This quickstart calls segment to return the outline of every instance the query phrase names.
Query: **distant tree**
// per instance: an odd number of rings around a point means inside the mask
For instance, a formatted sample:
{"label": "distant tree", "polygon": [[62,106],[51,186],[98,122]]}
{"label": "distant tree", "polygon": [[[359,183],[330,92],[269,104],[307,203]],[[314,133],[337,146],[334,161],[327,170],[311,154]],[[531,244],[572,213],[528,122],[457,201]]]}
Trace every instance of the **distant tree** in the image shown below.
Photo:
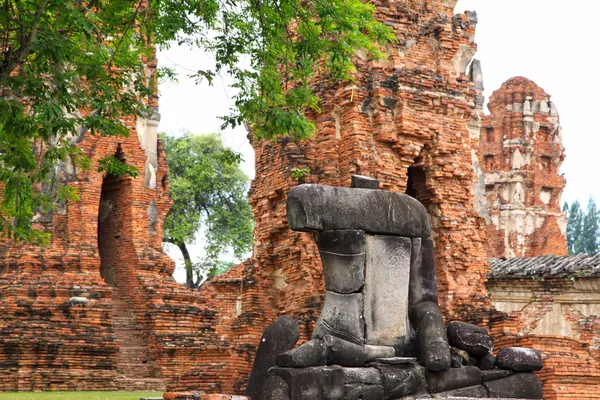
{"label": "distant tree", "polygon": [[599,249],[600,227],[600,222],[597,208],[594,200],[591,196],[588,202],[587,212],[583,218],[582,231],[582,246],[584,252],[590,255],[594,255],[598,253]]}
{"label": "distant tree", "polygon": [[[247,200],[247,194],[249,179],[240,169],[241,158],[239,154],[224,146],[218,135],[198,135],[188,134],[178,137],[162,134],[161,136],[169,170],[170,193],[173,200],[173,206],[166,219],[163,234],[163,241],[176,245],[181,251],[184,258],[186,271],[186,284],[189,288],[198,287],[205,276],[221,273],[233,264],[220,261],[221,256],[230,249],[236,257],[240,257],[252,248],[253,220],[252,213]],[[201,231],[205,234],[205,258],[199,263],[193,264],[187,246],[194,242],[197,234]]]}
{"label": "distant tree", "polygon": [[569,211],[569,217],[567,227],[568,251],[570,255],[579,254],[583,252],[583,244],[582,240],[583,228],[583,213],[580,205],[578,201],[576,201],[571,204]]}

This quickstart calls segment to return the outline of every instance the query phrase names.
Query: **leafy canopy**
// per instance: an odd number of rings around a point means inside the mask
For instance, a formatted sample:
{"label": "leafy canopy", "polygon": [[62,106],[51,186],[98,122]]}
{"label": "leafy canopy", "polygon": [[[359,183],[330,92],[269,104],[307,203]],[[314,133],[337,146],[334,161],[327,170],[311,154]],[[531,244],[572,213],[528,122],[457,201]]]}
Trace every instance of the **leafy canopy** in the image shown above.
{"label": "leafy canopy", "polygon": [[[186,265],[188,287],[197,286],[202,279],[193,280],[192,271],[198,274],[213,274],[222,268],[223,264],[220,260],[225,251],[231,250],[238,259],[252,249],[253,217],[247,198],[249,179],[240,169],[240,155],[225,147],[217,135],[196,135],[188,134],[178,137],[161,134],[170,175],[169,186],[173,205],[166,219],[163,232],[163,241],[175,244],[181,249]],[[193,243],[200,230],[204,233],[205,243],[205,258],[200,264],[193,265],[189,256],[186,244]]]}
{"label": "leafy canopy", "polygon": [[[36,210],[49,210],[56,199],[53,192],[38,190],[42,185],[49,185],[57,178],[51,174],[58,162],[72,162],[81,167],[87,165],[76,145],[84,133],[111,135],[129,135],[129,130],[119,118],[123,115],[138,115],[144,111],[144,104],[139,100],[153,93],[152,81],[144,75],[142,59],[152,56],[152,48],[148,46],[149,30],[154,31],[150,11],[136,1],[93,1],[88,2],[56,0],[2,0],[0,16],[0,181],[4,185],[0,205],[0,230],[17,240],[45,240],[43,236],[31,229],[31,220]],[[69,190],[59,188],[57,193],[74,194]],[[149,23],[136,24],[136,20]],[[69,183],[62,180],[61,187]]]}
{"label": "leafy canopy", "polygon": [[[308,109],[318,110],[318,99],[310,88],[317,72],[335,80],[351,78],[354,69],[351,60],[355,51],[362,48],[372,57],[381,57],[378,46],[393,38],[391,30],[372,19],[374,7],[359,0],[98,0],[0,0],[0,181],[3,185],[0,207],[0,230],[14,239],[39,240],[45,239],[30,225],[35,211],[52,209],[59,192],[73,199],[74,191],[60,189],[46,194],[38,188],[56,181],[51,172],[58,162],[69,162],[81,167],[87,164],[75,145],[86,132],[96,135],[127,135],[129,131],[121,116],[142,114],[147,110],[143,100],[155,93],[156,76],[145,74],[143,61],[153,58],[153,43],[166,47],[176,43],[198,46],[214,54],[216,62],[214,70],[198,71],[196,76],[211,79],[218,73],[232,74],[239,92],[235,98],[235,108],[225,119],[225,124],[236,126],[246,120],[253,125],[253,133],[261,139],[287,134],[302,139],[314,133],[315,126],[303,117]],[[242,67],[242,57],[248,60],[248,67]],[[68,179],[58,183],[68,185]],[[173,71],[162,71],[169,76]]]}

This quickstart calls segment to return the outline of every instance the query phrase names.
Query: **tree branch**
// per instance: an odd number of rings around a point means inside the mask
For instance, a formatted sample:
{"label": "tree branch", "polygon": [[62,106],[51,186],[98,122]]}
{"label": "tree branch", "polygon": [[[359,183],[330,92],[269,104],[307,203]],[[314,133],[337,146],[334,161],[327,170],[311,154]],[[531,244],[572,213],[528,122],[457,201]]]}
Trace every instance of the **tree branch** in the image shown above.
{"label": "tree branch", "polygon": [[0,76],[8,75],[28,57],[33,47],[41,22],[41,16],[45,11],[48,1],[49,0],[42,0],[37,9],[34,16],[34,21],[28,35],[25,38],[25,29],[24,25],[21,25],[20,41],[21,41],[19,48],[15,53],[10,55],[0,69]]}

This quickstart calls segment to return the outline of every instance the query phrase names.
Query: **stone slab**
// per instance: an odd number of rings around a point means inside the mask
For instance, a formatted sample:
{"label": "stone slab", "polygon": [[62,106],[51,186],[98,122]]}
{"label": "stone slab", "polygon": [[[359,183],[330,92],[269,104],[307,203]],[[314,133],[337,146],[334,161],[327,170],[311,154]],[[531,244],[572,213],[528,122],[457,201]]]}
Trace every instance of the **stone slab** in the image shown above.
{"label": "stone slab", "polygon": [[528,372],[523,373],[518,373],[505,378],[482,383],[488,391],[489,395],[493,397],[500,397],[500,396],[514,398],[543,399],[543,391],[540,379],[534,374],[534,373]]}
{"label": "stone slab", "polygon": [[366,252],[365,285],[363,290],[365,302],[364,310],[366,343],[372,345],[394,346],[398,355],[398,348],[404,346],[411,334],[411,330],[408,315],[408,289],[410,274],[411,244],[410,238],[404,237],[373,235],[366,235]]}
{"label": "stone slab", "polygon": [[386,398],[390,398],[394,399],[426,392],[427,385],[424,368],[417,365],[393,365],[378,363],[373,363],[372,366],[380,371]]}
{"label": "stone slab", "polygon": [[477,398],[475,399],[487,398],[488,394],[487,390],[481,385],[475,385],[473,386],[456,389],[449,391],[432,394],[432,398],[450,398],[456,400],[457,396],[469,396],[469,398]]}
{"label": "stone slab", "polygon": [[287,201],[287,213],[288,225],[292,230],[303,231],[320,231],[334,229],[359,229],[369,233],[413,237],[429,238],[431,234],[431,226],[427,211],[419,201],[405,194],[369,189],[336,187],[311,184],[305,184],[294,187],[288,194]]}
{"label": "stone slab", "polygon": [[[297,368],[287,368],[273,367],[269,372],[269,378],[265,383],[263,390],[263,397],[273,400],[288,400],[282,395],[278,398],[272,396],[270,391],[281,390],[282,385],[281,380],[287,384],[289,400],[296,400],[305,399],[318,400],[341,399],[343,394],[344,386],[344,375],[342,367],[334,366],[323,366],[319,367]],[[282,379],[271,378],[274,376]]]}

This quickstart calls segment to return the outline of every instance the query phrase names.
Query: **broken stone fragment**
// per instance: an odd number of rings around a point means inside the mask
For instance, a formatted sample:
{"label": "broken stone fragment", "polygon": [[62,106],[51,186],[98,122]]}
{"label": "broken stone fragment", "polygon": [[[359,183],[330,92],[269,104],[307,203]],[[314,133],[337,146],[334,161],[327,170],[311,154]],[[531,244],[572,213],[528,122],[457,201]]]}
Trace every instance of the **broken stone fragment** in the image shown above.
{"label": "broken stone fragment", "polygon": [[427,371],[426,374],[428,389],[430,393],[434,393],[443,392],[456,389],[468,387],[481,384],[483,380],[481,371],[476,367],[466,366],[462,368],[453,368],[447,371],[439,372]]}
{"label": "broken stone fragment", "polygon": [[534,399],[543,399],[543,394],[542,385],[539,378],[533,373],[518,373],[505,378],[482,383],[489,393],[489,397],[496,398],[511,398]]}
{"label": "broken stone fragment", "polygon": [[370,365],[380,371],[385,394],[385,398],[398,398],[422,392],[426,392],[427,385],[425,375],[424,368],[418,365],[410,364],[390,365],[377,362]]}
{"label": "broken stone fragment", "polygon": [[507,347],[498,352],[496,364],[499,368],[525,372],[532,371],[537,371],[543,368],[543,363],[540,351],[532,349],[517,347]]}
{"label": "broken stone fragment", "polygon": [[300,368],[314,366],[326,365],[327,359],[327,350],[325,345],[321,339],[314,339],[309,341],[294,349],[285,352],[277,356],[275,364],[281,367]]}
{"label": "broken stone fragment", "polygon": [[276,358],[282,353],[293,348],[299,338],[299,329],[297,324],[290,316],[283,316],[267,327],[263,334],[257,350],[253,368],[251,372],[245,394],[252,399],[259,399],[262,391],[262,386],[267,376],[269,368],[276,366]]}
{"label": "broken stone fragment", "polygon": [[455,347],[451,347],[451,354],[453,362],[453,364],[457,364],[456,368],[457,367],[459,367],[463,365],[468,365],[470,356],[469,356],[468,352],[459,349]]}
{"label": "broken stone fragment", "polygon": [[476,356],[483,356],[492,350],[493,346],[492,339],[486,329],[478,326],[458,321],[453,321],[448,324],[447,333],[450,345],[466,351],[470,354]]}
{"label": "broken stone fragment", "polygon": [[461,356],[455,353],[451,353],[451,368],[458,368],[462,367],[463,363],[462,365],[463,360]]}
{"label": "broken stone fragment", "polygon": [[477,363],[476,365],[482,370],[491,370],[495,367],[496,363],[496,357],[491,353],[487,353],[486,355],[478,357],[476,357]]}

